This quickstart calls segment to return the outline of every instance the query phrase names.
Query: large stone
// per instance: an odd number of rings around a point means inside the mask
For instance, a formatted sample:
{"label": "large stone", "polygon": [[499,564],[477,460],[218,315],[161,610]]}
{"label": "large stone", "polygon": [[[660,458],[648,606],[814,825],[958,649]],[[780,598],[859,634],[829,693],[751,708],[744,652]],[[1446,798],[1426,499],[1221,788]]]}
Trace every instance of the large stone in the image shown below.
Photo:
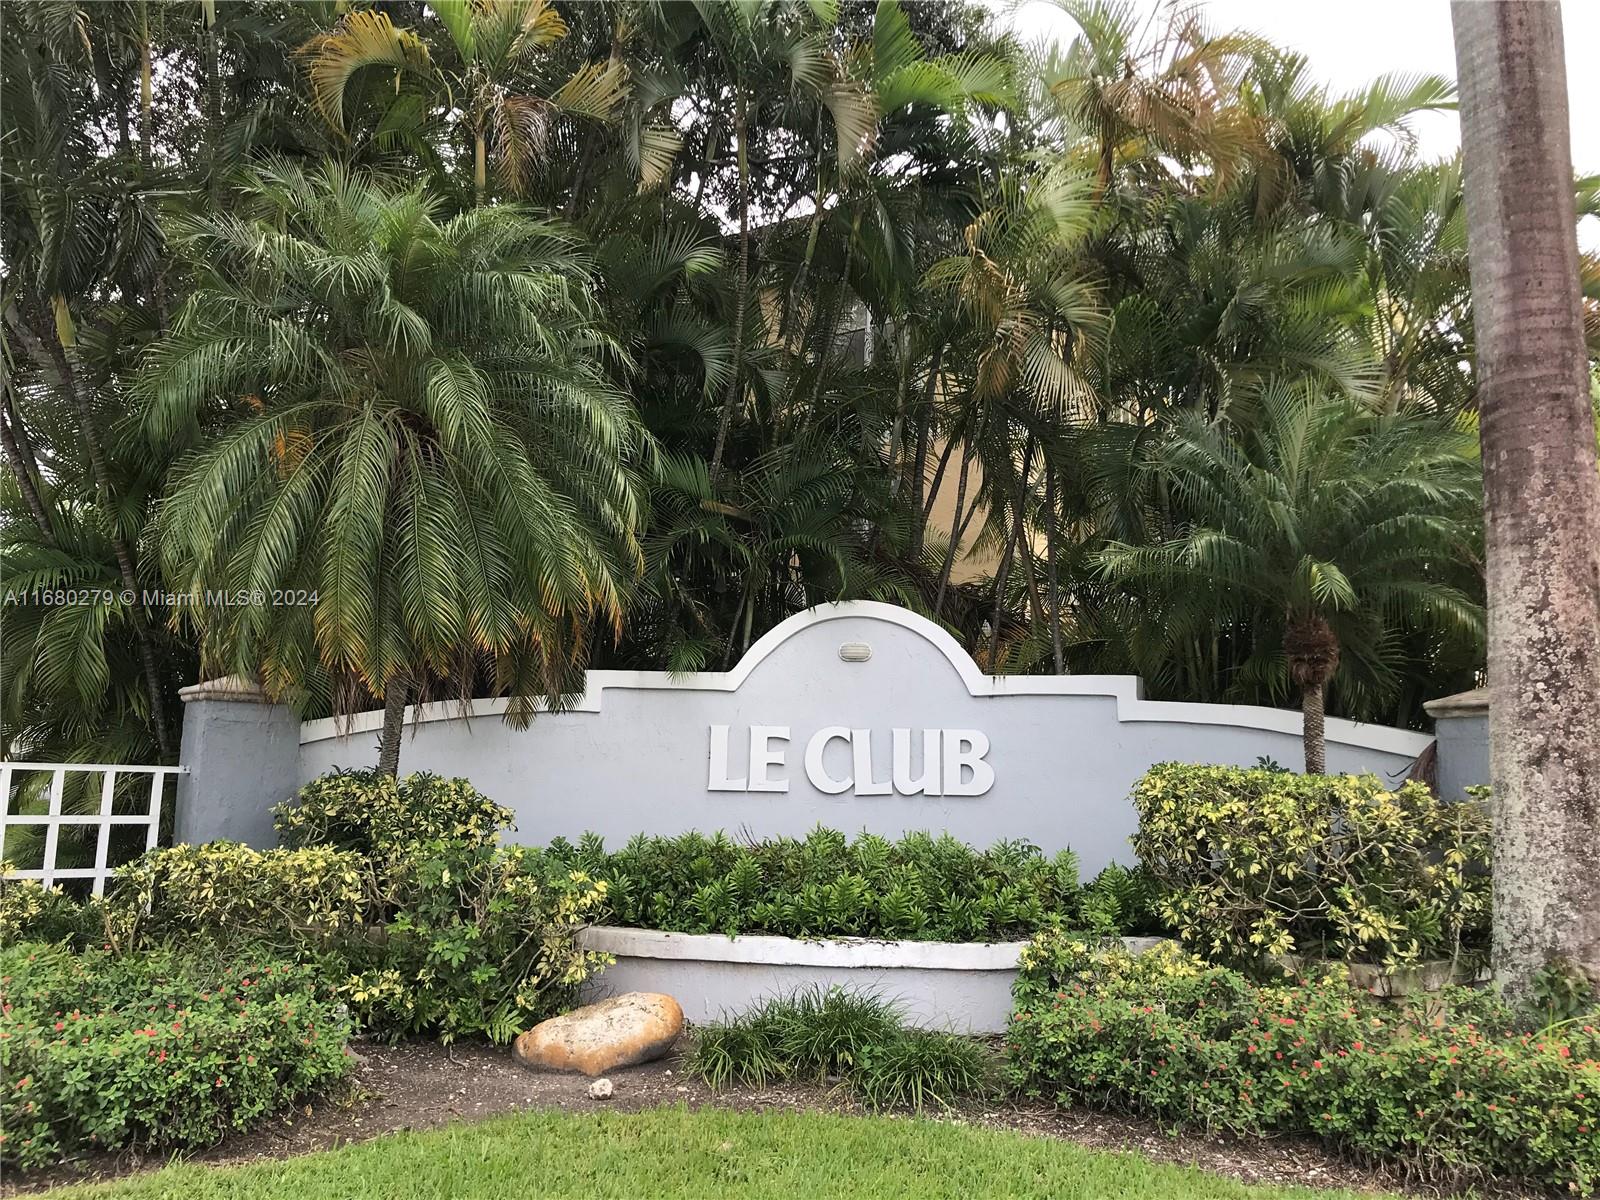
{"label": "large stone", "polygon": [[542,1022],[519,1036],[514,1043],[514,1056],[521,1065],[534,1069],[580,1072],[592,1077],[620,1067],[647,1062],[665,1055],[680,1035],[684,1024],[683,1010],[673,997],[658,993],[632,992],[583,1007]]}

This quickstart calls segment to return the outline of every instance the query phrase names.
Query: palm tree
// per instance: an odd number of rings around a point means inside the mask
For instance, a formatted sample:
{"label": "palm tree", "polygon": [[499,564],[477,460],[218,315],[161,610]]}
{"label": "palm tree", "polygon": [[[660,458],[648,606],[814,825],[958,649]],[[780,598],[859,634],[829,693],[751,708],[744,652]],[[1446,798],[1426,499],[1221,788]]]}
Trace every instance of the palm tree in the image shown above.
{"label": "palm tree", "polygon": [[6,191],[5,220],[0,230],[5,360],[0,375],[6,394],[4,420],[7,457],[43,540],[54,540],[52,521],[41,502],[43,475],[27,450],[24,391],[48,391],[52,410],[71,414],[74,457],[79,454],[122,591],[133,596],[124,627],[136,645],[145,688],[144,708],[162,758],[171,762],[177,753],[157,653],[159,615],[145,604],[139,540],[147,510],[140,495],[118,494],[118,471],[106,448],[120,405],[90,352],[103,310],[113,310],[112,295],[142,289],[159,269],[160,241],[150,198],[128,183],[128,164],[106,155],[99,124],[110,106],[104,81],[95,78],[96,48],[103,49],[102,29],[91,41],[86,17],[68,5],[36,5],[9,12],[3,26],[4,153],[0,155],[0,183]]}
{"label": "palm tree", "polygon": [[[192,597],[207,667],[258,673],[270,694],[294,696],[306,679],[324,678],[338,709],[381,695],[386,707],[379,766],[394,771],[405,702],[442,680],[467,697],[479,672],[515,700],[514,717],[531,717],[536,696],[559,697],[583,662],[597,621],[618,629],[625,595],[638,568],[639,485],[634,468],[644,442],[629,402],[606,381],[620,354],[593,322],[585,267],[568,235],[510,206],[481,206],[445,220],[430,195],[330,165],[311,170],[275,160],[248,172],[240,216],[210,214],[183,221],[176,233],[198,284],[149,362],[143,382],[153,436],[210,435],[181,470],[160,521],[169,581]],[[241,604],[206,603],[207,588],[244,598]]]}
{"label": "palm tree", "polygon": [[1130,0],[1056,0],[1082,30],[1061,61],[1052,65],[1048,86],[1067,117],[1088,140],[1101,194],[1111,189],[1119,154],[1127,150],[1148,161],[1164,155],[1186,166],[1205,158],[1222,178],[1246,147],[1245,132],[1235,107],[1237,80],[1260,40],[1243,33],[1212,34],[1203,24],[1198,5],[1165,6],[1167,18],[1157,25],[1157,7],[1145,17]]}
{"label": "palm tree", "polygon": [[[722,471],[730,430],[746,381],[747,346],[752,328],[751,185],[751,144],[761,126],[805,125],[820,133],[822,111],[831,116],[837,159],[842,170],[860,155],[873,135],[876,113],[861,84],[842,75],[827,43],[837,19],[837,4],[787,0],[696,0],[697,35],[720,76],[712,123],[716,133],[708,136],[708,158],[716,138],[731,135],[736,176],[732,217],[739,231],[732,336],[733,360],[723,398],[710,463],[710,478],[715,485]],[[812,120],[763,120],[763,107],[792,107],[797,99],[810,109]]]}
{"label": "palm tree", "polygon": [[1204,608],[1211,629],[1253,609],[1281,630],[1282,668],[1302,695],[1306,772],[1325,771],[1324,714],[1327,687],[1349,655],[1370,678],[1381,678],[1392,631],[1402,626],[1481,627],[1482,609],[1452,581],[1474,541],[1479,479],[1469,437],[1431,418],[1380,414],[1352,401],[1329,399],[1303,388],[1280,385],[1265,391],[1253,427],[1240,431],[1191,413],[1180,418],[1146,469],[1170,491],[1182,528],[1176,537],[1142,546],[1114,541],[1098,556],[1101,573],[1109,581],[1152,586],[1173,605]]}
{"label": "palm tree", "polygon": [[1495,5],[1452,4],[1461,94],[1465,198],[1480,387],[1490,640],[1488,654],[1495,851],[1493,957],[1496,976],[1512,994],[1526,994],[1536,974],[1552,964],[1600,985],[1600,894],[1593,885],[1593,859],[1600,837],[1600,588],[1600,491],[1591,421],[1559,5],[1511,0]]}
{"label": "palm tree", "polygon": [[962,532],[977,507],[966,504],[970,464],[980,460],[991,491],[991,510],[1007,547],[1017,538],[1017,514],[1027,490],[1029,461],[1020,448],[1043,429],[1089,416],[1100,404],[1082,369],[1083,350],[1092,345],[1102,317],[1099,293],[1085,273],[1082,247],[1093,217],[1089,183],[1061,166],[1034,176],[1003,178],[990,202],[963,230],[961,250],[934,263],[925,276],[925,287],[952,295],[975,352],[969,384],[959,397],[948,435],[962,441],[962,460],[957,478],[956,509],[934,604],[936,615],[942,608]]}
{"label": "palm tree", "polygon": [[568,26],[551,0],[438,0],[429,4],[446,36],[432,48],[418,31],[397,26],[379,9],[362,8],[345,13],[335,25],[309,40],[302,49],[314,103],[324,118],[338,131],[346,128],[347,90],[373,83],[371,68],[389,72],[395,83],[384,92],[368,89],[372,112],[381,115],[373,136],[401,141],[421,139],[430,116],[442,124],[456,115],[470,136],[473,191],[482,200],[488,189],[491,158],[505,188],[514,195],[524,193],[532,171],[546,162],[558,121],[565,118],[603,122],[612,120],[627,93],[627,72],[616,57],[584,64],[563,80],[551,75],[550,49],[568,35]]}

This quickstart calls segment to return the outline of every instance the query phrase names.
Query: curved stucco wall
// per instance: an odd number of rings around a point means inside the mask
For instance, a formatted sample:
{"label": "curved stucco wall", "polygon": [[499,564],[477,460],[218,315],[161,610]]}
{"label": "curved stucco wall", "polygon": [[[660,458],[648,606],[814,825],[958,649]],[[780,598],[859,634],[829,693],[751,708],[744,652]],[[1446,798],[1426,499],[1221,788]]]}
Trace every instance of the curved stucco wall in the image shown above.
{"label": "curved stucco wall", "polygon": [[[1169,760],[1249,765],[1264,755],[1293,768],[1302,760],[1298,713],[1272,709],[1145,702],[1133,677],[985,677],[949,635],[931,622],[893,606],[858,601],[800,613],[761,639],[732,672],[674,676],[659,673],[591,671],[588,691],[573,710],[542,715],[521,732],[503,724],[500,704],[482,703],[465,719],[454,706],[427,713],[405,733],[401,768],[465,776],[516,814],[518,840],[536,844],[594,829],[615,846],[633,835],[720,830],[750,838],[803,834],[816,825],[895,836],[914,830],[946,831],[976,845],[1023,838],[1049,851],[1071,846],[1090,873],[1111,860],[1127,861],[1135,819],[1127,796],[1133,781],[1152,763]],[[1423,734],[1329,720],[1327,758],[1330,771],[1373,771],[1397,780],[1430,740]],[[988,741],[977,767],[961,771],[965,787],[989,786],[979,795],[903,795],[892,790],[894,729],[903,729],[919,776],[925,731],[935,731],[930,746],[973,759]],[[334,767],[374,764],[379,713],[358,716],[342,736],[331,721],[302,726],[301,780]],[[752,770],[749,729],[758,729],[757,746],[784,761]],[[856,781],[869,764],[874,783],[891,791],[871,796]],[[867,764],[842,731],[871,748]],[[814,746],[817,759],[807,771],[806,747]]]}

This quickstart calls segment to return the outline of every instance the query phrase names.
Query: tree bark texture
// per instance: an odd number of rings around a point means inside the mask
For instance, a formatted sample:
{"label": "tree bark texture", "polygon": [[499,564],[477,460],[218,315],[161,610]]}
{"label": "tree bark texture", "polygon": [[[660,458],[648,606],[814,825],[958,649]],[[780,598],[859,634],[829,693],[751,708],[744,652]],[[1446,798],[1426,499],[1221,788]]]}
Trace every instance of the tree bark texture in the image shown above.
{"label": "tree bark texture", "polygon": [[383,723],[378,748],[379,752],[377,768],[379,772],[393,777],[397,776],[407,697],[407,689],[400,680],[391,680],[385,691]]}
{"label": "tree bark texture", "polygon": [[1302,687],[1303,744],[1304,748],[1304,772],[1308,775],[1321,775],[1326,773],[1325,739],[1325,682],[1319,680]]}
{"label": "tree bark texture", "polygon": [[1493,958],[1497,979],[1512,996],[1525,993],[1534,974],[1556,963],[1600,983],[1600,892],[1593,865],[1600,848],[1600,500],[1581,307],[1560,7],[1540,0],[1475,3],[1455,1],[1452,10],[1459,79],[1470,270],[1475,319],[1486,523],[1491,766],[1494,813]]}

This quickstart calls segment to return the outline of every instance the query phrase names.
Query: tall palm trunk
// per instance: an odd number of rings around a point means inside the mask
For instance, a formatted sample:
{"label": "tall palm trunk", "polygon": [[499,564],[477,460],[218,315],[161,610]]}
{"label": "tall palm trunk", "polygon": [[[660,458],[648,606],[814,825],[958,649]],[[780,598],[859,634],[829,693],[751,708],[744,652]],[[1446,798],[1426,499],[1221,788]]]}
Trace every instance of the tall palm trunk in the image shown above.
{"label": "tall palm trunk", "polygon": [[998,660],[1002,622],[1005,612],[1005,593],[1016,550],[1018,531],[1014,526],[1007,530],[1005,545],[996,575],[987,668],[989,674],[998,674]]}
{"label": "tall palm trunk", "polygon": [[735,116],[735,130],[737,173],[737,203],[739,219],[739,260],[735,306],[733,362],[718,425],[710,469],[710,482],[715,486],[720,475],[727,441],[737,400],[742,387],[745,324],[748,302],[750,257],[749,250],[749,184],[747,116],[744,97],[736,97]]}
{"label": "tall palm trunk", "polygon": [[919,559],[923,551],[926,519],[924,500],[927,486],[926,467],[930,446],[933,409],[933,398],[936,393],[940,371],[947,344],[941,339],[930,366],[923,400],[917,420],[916,450],[912,470],[913,492],[912,508],[914,513],[922,514],[922,518],[914,522],[912,532],[912,556]]}
{"label": "tall palm trunk", "polygon": [[1493,962],[1497,979],[1512,995],[1525,994],[1535,973],[1551,963],[1600,983],[1600,894],[1592,870],[1600,835],[1600,504],[1580,294],[1560,8],[1556,4],[1518,0],[1483,5],[1456,1],[1452,6],[1460,87],[1465,198],[1477,348],[1487,555],[1489,724],[1494,835]]}
{"label": "tall palm trunk", "polygon": [[384,714],[378,747],[379,752],[377,768],[379,772],[393,777],[397,775],[407,698],[407,688],[402,681],[394,679],[385,687]]}
{"label": "tall palm trunk", "polygon": [[935,620],[941,619],[944,600],[952,574],[963,524],[962,517],[967,492],[971,459],[968,449],[964,448],[952,518],[950,535],[939,578],[933,614]]}
{"label": "tall palm trunk", "polygon": [[1049,615],[1054,670],[1057,675],[1064,673],[1064,658],[1061,631],[1059,573],[1056,546],[1057,518],[1054,467],[1047,465],[1045,470],[1046,546],[1048,574]]}
{"label": "tall palm trunk", "polygon": [[140,46],[140,108],[139,127],[141,164],[147,169],[151,166],[153,149],[153,81],[151,47],[148,16],[148,0],[139,0]]}
{"label": "tall palm trunk", "polygon": [[25,433],[22,429],[15,406],[11,403],[10,390],[7,385],[4,405],[0,409],[0,446],[10,464],[25,502],[47,545],[56,546],[56,541],[53,527],[39,489],[37,463],[24,443]]}
{"label": "tall palm trunk", "polygon": [[1304,766],[1306,774],[1324,774],[1326,770],[1325,735],[1325,707],[1326,687],[1338,666],[1340,651],[1338,638],[1325,619],[1315,613],[1290,615],[1284,637],[1284,649],[1292,680],[1302,691]]}

